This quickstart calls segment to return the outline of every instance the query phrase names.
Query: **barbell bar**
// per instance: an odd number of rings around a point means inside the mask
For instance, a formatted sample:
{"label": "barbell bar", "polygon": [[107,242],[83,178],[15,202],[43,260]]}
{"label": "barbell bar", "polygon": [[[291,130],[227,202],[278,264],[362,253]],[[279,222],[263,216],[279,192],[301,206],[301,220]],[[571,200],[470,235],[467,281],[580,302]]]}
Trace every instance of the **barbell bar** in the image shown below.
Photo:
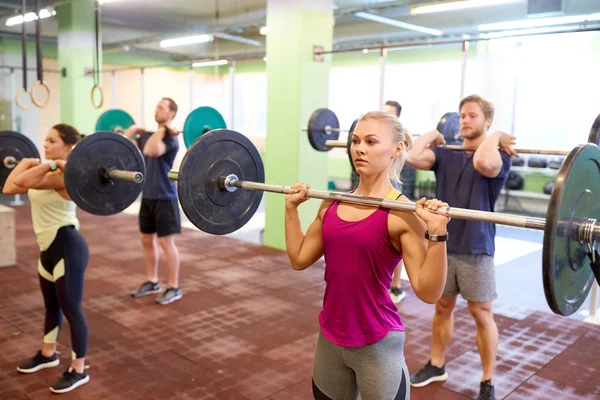
{"label": "barbell bar", "polygon": [[[107,180],[118,180],[130,182],[135,183],[143,183],[143,174],[138,171],[127,171],[115,169],[107,169],[106,171],[102,172]],[[13,156],[8,156],[4,158],[3,163],[6,168],[12,169],[16,167],[20,162],[20,160],[16,160]]]}
{"label": "barbell bar", "polygon": [[[569,154],[569,151],[559,150],[528,149],[518,149],[514,149],[516,153],[523,154],[549,155],[566,156]],[[477,150],[477,148],[472,148],[463,146],[453,145],[442,145],[438,146],[449,150],[462,151],[471,151],[473,152]],[[348,143],[341,141],[333,141],[329,140],[325,142],[325,146],[332,148],[346,148]]]}
{"label": "barbell bar", "polygon": [[[439,211],[453,218],[512,226],[544,231],[543,264],[543,276],[545,295],[551,309],[559,315],[569,315],[579,309],[590,289],[596,272],[600,281],[600,259],[594,263],[595,242],[600,240],[600,224],[595,220],[600,214],[600,148],[594,144],[584,144],[576,147],[570,152],[561,166],[551,196],[546,219],[450,207],[446,210]],[[169,171],[169,178],[178,182],[178,194],[182,209],[190,221],[201,230],[208,233],[220,235],[232,233],[246,224],[255,213],[262,198],[262,192],[289,194],[292,190],[290,186],[266,184],[263,164],[259,153],[250,140],[238,132],[227,130],[214,130],[200,137],[187,151],[178,170]],[[345,202],[409,212],[415,212],[415,203],[366,197],[352,194],[309,189],[307,196],[311,198]]]}

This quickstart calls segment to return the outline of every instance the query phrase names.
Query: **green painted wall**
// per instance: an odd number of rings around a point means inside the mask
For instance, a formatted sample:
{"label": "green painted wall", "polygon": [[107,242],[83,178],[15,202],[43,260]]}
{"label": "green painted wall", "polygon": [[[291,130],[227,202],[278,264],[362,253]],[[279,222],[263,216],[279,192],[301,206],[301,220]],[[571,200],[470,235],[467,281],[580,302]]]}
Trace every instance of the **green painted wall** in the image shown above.
{"label": "green painted wall", "polygon": [[[21,55],[21,41],[3,38],[4,39],[0,39],[0,54],[16,54]],[[42,43],[42,56],[45,58],[52,58],[56,59],[58,57],[56,44]],[[27,52],[28,56],[34,57],[36,54],[36,48],[34,40],[29,40],[26,44]]]}

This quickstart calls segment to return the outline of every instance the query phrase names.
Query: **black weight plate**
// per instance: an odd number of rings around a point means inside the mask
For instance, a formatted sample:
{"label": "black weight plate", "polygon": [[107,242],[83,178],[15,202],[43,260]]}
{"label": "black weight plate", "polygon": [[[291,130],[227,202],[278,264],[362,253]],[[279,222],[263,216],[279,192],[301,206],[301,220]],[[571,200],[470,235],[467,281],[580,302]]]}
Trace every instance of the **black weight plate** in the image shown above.
{"label": "black weight plate", "polygon": [[546,168],[547,166],[547,158],[544,156],[539,156],[533,155],[529,157],[528,162],[528,167],[533,168]]}
{"label": "black weight plate", "polygon": [[221,129],[207,132],[194,142],[185,154],[180,167],[178,181],[178,193],[181,206],[185,214],[192,223],[202,231],[217,235],[229,234],[243,227],[254,215],[262,198],[262,191],[237,188],[233,193],[220,188],[218,184],[220,178],[233,174],[242,180],[264,183],[264,167],[259,152],[249,139],[236,131]]}
{"label": "black weight plate", "polygon": [[446,112],[442,117],[438,123],[436,129],[439,132],[443,135],[447,145],[459,145],[463,143],[462,137],[460,131],[460,116],[458,112]]}
{"label": "black weight plate", "polygon": [[325,141],[330,140],[337,141],[339,137],[339,130],[327,132],[326,127],[337,129],[340,127],[338,119],[334,112],[324,107],[313,112],[309,120],[308,127],[308,135],[311,146],[316,150],[321,151],[328,151],[332,148],[325,146]]}
{"label": "black weight plate", "polygon": [[595,120],[591,128],[588,139],[588,143],[593,143],[599,146],[600,146],[600,113]]}
{"label": "black weight plate", "polygon": [[352,154],[351,151],[352,139],[353,133],[357,124],[359,120],[360,119],[355,119],[352,124],[349,130],[347,138],[347,153],[349,160],[351,166],[354,172],[356,172],[353,162]]}
{"label": "black weight plate", "polygon": [[13,168],[9,168],[4,165],[4,159],[7,157],[13,157],[18,161],[24,158],[40,158],[40,155],[34,143],[27,137],[17,132],[11,131],[0,131],[0,190],[2,189],[7,179]]}
{"label": "black weight plate", "polygon": [[578,241],[578,226],[588,218],[598,218],[600,213],[600,149],[594,144],[580,145],[572,150],[560,168],[552,190],[546,218],[543,252],[543,280],[545,296],[552,311],[560,315],[568,316],[576,312],[585,300],[594,280],[587,252],[587,246]]}
{"label": "black weight plate", "polygon": [[65,169],[65,184],[70,197],[81,209],[95,215],[111,215],[121,212],[129,206],[137,199],[143,188],[143,183],[135,183],[117,180],[109,181],[104,178],[104,172],[108,169],[115,169],[140,172],[145,176],[145,164],[143,156],[137,147],[129,140],[121,135],[110,132],[97,132],[82,139],[74,148],[68,157]]}

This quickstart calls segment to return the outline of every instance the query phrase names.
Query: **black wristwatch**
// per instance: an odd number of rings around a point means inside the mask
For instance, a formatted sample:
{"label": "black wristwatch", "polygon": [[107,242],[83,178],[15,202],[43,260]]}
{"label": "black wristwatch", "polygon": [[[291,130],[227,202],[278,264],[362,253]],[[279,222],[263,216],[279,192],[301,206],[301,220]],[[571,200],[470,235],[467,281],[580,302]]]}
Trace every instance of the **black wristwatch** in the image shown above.
{"label": "black wristwatch", "polygon": [[428,240],[438,242],[443,242],[448,240],[448,233],[447,233],[444,235],[440,235],[430,234],[427,230],[425,233],[425,238]]}

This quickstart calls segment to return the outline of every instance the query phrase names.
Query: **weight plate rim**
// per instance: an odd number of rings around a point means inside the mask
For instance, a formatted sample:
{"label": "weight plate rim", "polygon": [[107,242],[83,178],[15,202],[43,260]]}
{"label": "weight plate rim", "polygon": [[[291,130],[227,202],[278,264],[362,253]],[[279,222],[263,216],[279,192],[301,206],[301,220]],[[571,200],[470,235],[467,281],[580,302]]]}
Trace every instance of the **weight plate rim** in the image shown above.
{"label": "weight plate rim", "polygon": [[[555,269],[545,268],[553,263],[552,256],[555,243],[557,236],[557,219],[554,214],[558,214],[561,197],[558,195],[565,190],[565,179],[569,174],[574,162],[591,144],[583,144],[576,147],[568,154],[559,170],[551,193],[546,216],[542,255],[542,273],[544,293],[548,305],[553,312],[559,315],[568,316],[574,314],[582,305],[591,289],[591,285],[588,284],[581,296],[581,300],[574,304],[563,308],[562,304],[558,304],[558,298],[554,284],[555,280],[553,274]],[[588,281],[594,279],[593,273],[590,267]]]}
{"label": "weight plate rim", "polygon": [[38,149],[34,142],[29,138],[23,134],[15,131],[9,130],[2,130],[4,131],[0,131],[0,138],[3,137],[12,137],[23,141],[31,149],[33,154],[34,154],[34,158],[40,158],[40,154]]}
{"label": "weight plate rim", "polygon": [[347,150],[347,155],[352,169],[356,174],[356,170],[354,166],[353,161],[351,150],[352,140],[353,133],[360,118],[356,118],[352,123],[348,133],[347,140],[346,148]]}
{"label": "weight plate rim", "polygon": [[[2,138],[6,138],[6,140],[17,140],[24,145],[27,149],[25,153],[21,152],[24,158],[36,158],[40,159],[40,154],[38,149],[31,139],[24,135],[16,131],[8,130],[0,131],[0,142],[1,144]],[[4,166],[3,162],[0,162],[0,171],[3,171],[0,174],[0,190],[2,190],[5,183],[12,170]],[[24,148],[22,146],[21,150]]]}
{"label": "weight plate rim", "polygon": [[588,142],[600,146],[600,114],[599,114],[594,121],[590,130],[590,132],[588,138]]}

